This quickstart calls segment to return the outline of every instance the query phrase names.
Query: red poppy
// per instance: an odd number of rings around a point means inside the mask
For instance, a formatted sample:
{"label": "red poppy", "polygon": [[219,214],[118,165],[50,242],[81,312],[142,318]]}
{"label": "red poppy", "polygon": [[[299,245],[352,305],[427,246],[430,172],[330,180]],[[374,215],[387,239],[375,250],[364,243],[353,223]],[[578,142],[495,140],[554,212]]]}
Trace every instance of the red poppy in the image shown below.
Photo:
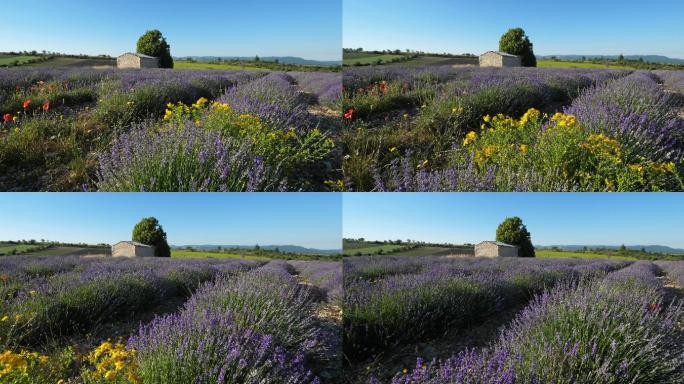
{"label": "red poppy", "polygon": [[4,122],[9,122],[13,121],[13,116],[10,114],[4,114],[3,117]]}
{"label": "red poppy", "polygon": [[656,311],[660,309],[660,307],[659,305],[655,303],[652,303],[648,305],[648,309],[651,311]]}
{"label": "red poppy", "polygon": [[32,100],[30,99],[26,99],[28,100],[24,100],[22,105],[24,109],[28,108]]}
{"label": "red poppy", "polygon": [[50,107],[50,103],[51,102],[47,101],[42,105],[42,108],[44,111],[48,111]]}
{"label": "red poppy", "polygon": [[347,119],[351,119],[353,114],[353,109],[349,109],[344,115],[344,118]]}

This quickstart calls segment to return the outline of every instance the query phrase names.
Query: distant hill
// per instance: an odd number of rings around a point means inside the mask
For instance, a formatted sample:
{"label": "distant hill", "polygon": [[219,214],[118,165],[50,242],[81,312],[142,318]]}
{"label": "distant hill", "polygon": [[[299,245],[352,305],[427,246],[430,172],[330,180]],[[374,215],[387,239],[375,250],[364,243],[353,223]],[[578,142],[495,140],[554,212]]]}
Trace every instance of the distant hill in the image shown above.
{"label": "distant hill", "polygon": [[[273,62],[277,59],[279,63],[285,64],[308,65],[317,65],[322,66],[331,65],[341,65],[343,60],[331,61],[326,61],[307,59],[291,56],[268,56],[266,57],[260,57],[260,61],[268,61]],[[226,60],[251,61],[256,57],[223,56],[184,56],[182,57],[174,57],[175,60],[185,60],[190,59],[201,62],[211,62],[219,60],[217,59]]]}
{"label": "distant hill", "polygon": [[[671,64],[684,64],[684,59],[672,58],[660,55],[626,55],[623,57],[627,60],[636,60],[643,59],[645,62]],[[576,55],[537,55],[537,59],[550,59],[554,57],[560,60],[565,60],[572,61],[581,60],[583,56],[587,59],[591,59],[596,58],[600,59],[617,60],[619,56],[617,55]]]}
{"label": "distant hill", "polygon": [[[684,249],[674,248],[668,246],[656,245],[626,245],[626,248],[632,250],[641,250],[642,248],[647,252],[651,253],[674,254],[684,254]],[[582,250],[585,246],[589,249],[619,249],[621,246],[611,245],[550,245],[548,246],[535,246],[536,248],[543,249],[549,249],[555,247],[569,251]]]}
{"label": "distant hill", "polygon": [[[282,252],[293,253],[328,255],[342,254],[342,250],[309,248],[293,245],[260,245],[260,248],[267,250],[273,250],[277,248]],[[219,246],[223,249],[253,249],[255,246],[236,245],[206,244],[202,244],[198,245],[171,245],[171,249],[180,249],[188,247],[191,247],[196,250],[216,250]]]}

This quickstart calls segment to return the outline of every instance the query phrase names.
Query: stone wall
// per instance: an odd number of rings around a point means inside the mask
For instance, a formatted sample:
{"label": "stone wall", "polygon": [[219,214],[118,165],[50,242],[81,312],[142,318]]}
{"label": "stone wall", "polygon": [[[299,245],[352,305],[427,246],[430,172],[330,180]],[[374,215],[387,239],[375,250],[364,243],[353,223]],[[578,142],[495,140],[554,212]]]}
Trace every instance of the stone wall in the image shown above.
{"label": "stone wall", "polygon": [[112,246],[112,256],[117,257],[150,257],[154,256],[154,247],[146,247],[136,246],[132,244],[125,242],[120,242]]}

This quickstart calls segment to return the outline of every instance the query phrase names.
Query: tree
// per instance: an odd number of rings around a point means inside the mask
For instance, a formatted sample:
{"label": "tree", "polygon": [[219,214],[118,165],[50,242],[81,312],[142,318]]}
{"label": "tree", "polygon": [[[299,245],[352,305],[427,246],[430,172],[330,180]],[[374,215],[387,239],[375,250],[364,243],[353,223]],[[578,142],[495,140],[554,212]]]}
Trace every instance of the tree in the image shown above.
{"label": "tree", "polygon": [[502,35],[499,44],[499,50],[511,54],[521,56],[522,65],[528,67],[536,67],[537,63],[533,50],[533,46],[525,32],[522,28],[512,28]]}
{"label": "tree", "polygon": [[621,53],[618,57],[618,61],[623,62],[624,60],[624,55],[622,54]]}
{"label": "tree", "polygon": [[156,30],[149,30],[138,39],[137,44],[137,53],[143,54],[159,58],[159,64],[161,68],[173,68],[174,64],[170,51],[170,46],[160,31],[155,29]]}
{"label": "tree", "polygon": [[506,218],[498,227],[496,231],[496,240],[505,243],[518,246],[519,248],[519,257],[535,257],[535,251],[531,241],[531,236],[523,222],[519,217],[512,217],[510,218]]}
{"label": "tree", "polygon": [[135,225],[132,235],[132,240],[141,243],[154,246],[155,248],[155,256],[160,257],[170,257],[170,248],[167,242],[167,236],[157,219],[153,217],[148,217],[143,219]]}

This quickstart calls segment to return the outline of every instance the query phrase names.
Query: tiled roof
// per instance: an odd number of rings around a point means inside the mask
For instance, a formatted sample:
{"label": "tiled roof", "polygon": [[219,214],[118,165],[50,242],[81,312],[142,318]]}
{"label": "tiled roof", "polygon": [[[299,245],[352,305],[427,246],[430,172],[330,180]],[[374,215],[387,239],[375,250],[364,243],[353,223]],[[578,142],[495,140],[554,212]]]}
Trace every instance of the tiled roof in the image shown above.
{"label": "tiled roof", "polygon": [[484,241],[478,244],[489,243],[494,244],[498,246],[505,247],[510,247],[517,248],[517,246],[512,245],[497,241]]}
{"label": "tiled roof", "polygon": [[128,52],[121,55],[120,56],[120,57],[126,55],[133,55],[141,58],[145,58],[156,59],[156,57],[153,57],[151,56],[138,53],[137,53]]}
{"label": "tiled roof", "polygon": [[484,53],[483,54],[483,55],[487,53],[494,53],[502,56],[511,57],[517,57],[519,56],[515,55],[499,51],[488,51]]}
{"label": "tiled roof", "polygon": [[144,247],[153,247],[150,245],[144,244],[139,242],[131,241],[121,241],[115,244],[125,243],[130,244],[135,246]]}

